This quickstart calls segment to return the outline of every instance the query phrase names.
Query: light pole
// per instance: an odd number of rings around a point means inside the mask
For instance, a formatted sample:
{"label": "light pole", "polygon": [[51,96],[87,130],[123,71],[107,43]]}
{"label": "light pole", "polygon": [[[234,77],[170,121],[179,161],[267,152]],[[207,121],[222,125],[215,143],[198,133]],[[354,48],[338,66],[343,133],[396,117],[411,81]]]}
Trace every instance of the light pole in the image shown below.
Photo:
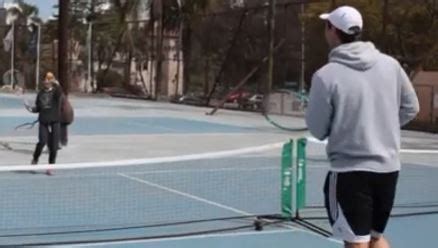
{"label": "light pole", "polygon": [[35,90],[38,91],[40,78],[39,79],[40,73],[40,54],[41,34],[41,24],[37,21],[34,20],[30,18],[28,20],[28,26],[32,29],[29,29],[33,32],[36,32],[36,39],[35,43],[36,47],[36,55],[35,82]]}
{"label": "light pole", "polygon": [[265,91],[265,97],[268,98],[271,90],[272,89],[274,73],[274,66],[275,34],[275,27],[276,5],[276,0],[270,0],[269,3],[268,21],[269,35],[269,39],[268,72],[268,78]]}
{"label": "light pole", "polygon": [[85,89],[87,92],[90,87],[93,92],[96,90],[93,83],[92,71],[93,69],[93,59],[92,57],[93,53],[92,44],[93,26],[93,22],[92,20],[88,20],[88,24],[87,43],[87,69],[87,84],[85,88]]}
{"label": "light pole", "polygon": [[93,81],[93,73],[94,69],[93,62],[93,43],[92,45],[93,39],[93,24],[95,17],[95,1],[92,0],[88,0],[89,10],[89,12],[85,19],[86,23],[88,24],[87,41],[87,84],[84,91],[88,91],[89,87],[90,88],[93,93],[96,89],[94,86]]}
{"label": "light pole", "polygon": [[18,18],[21,11],[21,10],[18,5],[14,4],[12,4],[6,7],[7,11],[6,23],[11,26],[11,30],[8,32],[11,32],[10,40],[11,44],[11,48],[10,67],[11,65],[10,81],[11,87],[14,88],[15,86],[15,79],[14,75],[15,67],[15,22]]}
{"label": "light pole", "polygon": [[306,40],[305,33],[306,33],[305,28],[305,6],[304,2],[302,3],[301,4],[301,60],[300,79],[299,86],[299,90],[300,94],[304,93],[305,91],[305,58],[306,60],[305,54],[306,50],[305,44]]}
{"label": "light pole", "polygon": [[68,44],[69,32],[68,28],[69,14],[69,10],[70,0],[59,0],[59,8],[58,31],[58,75],[59,81],[63,89],[65,94],[67,95],[69,90],[68,63]]}
{"label": "light pole", "polygon": [[94,32],[94,23],[99,14],[105,13],[107,11],[111,9],[112,5],[108,2],[104,2],[93,0],[88,0],[89,13],[86,16],[85,21],[84,19],[85,24],[88,24],[87,41],[87,59],[88,63],[87,70],[87,85],[85,90],[88,90],[88,87],[91,87],[92,92],[94,92],[98,89],[94,79],[94,58],[93,60],[94,50],[93,38]]}
{"label": "light pole", "polygon": [[40,53],[41,35],[41,26],[38,22],[38,24],[36,24],[37,28],[37,51],[36,68],[36,90],[38,90],[39,83],[40,67]]}
{"label": "light pole", "polygon": [[15,20],[13,20],[12,23],[12,37],[11,54],[11,61],[10,59],[11,66],[11,70],[10,77],[11,87],[14,88],[15,86],[14,78],[14,74],[15,68],[14,69],[15,59]]}

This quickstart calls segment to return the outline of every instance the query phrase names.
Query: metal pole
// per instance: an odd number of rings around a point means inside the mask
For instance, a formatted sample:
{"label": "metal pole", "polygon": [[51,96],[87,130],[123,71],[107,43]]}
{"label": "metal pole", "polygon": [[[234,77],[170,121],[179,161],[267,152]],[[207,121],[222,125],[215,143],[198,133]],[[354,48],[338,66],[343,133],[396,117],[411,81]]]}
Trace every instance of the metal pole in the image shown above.
{"label": "metal pole", "polygon": [[37,51],[36,68],[36,78],[35,89],[38,90],[39,83],[40,69],[40,50],[41,32],[41,25],[39,24],[35,24],[38,29],[37,34]]}
{"label": "metal pole", "polygon": [[68,94],[69,87],[68,76],[68,44],[69,32],[68,28],[69,12],[69,8],[70,0],[59,0],[59,7],[58,36],[59,40],[58,47],[58,75],[59,81],[63,89],[65,94]]}
{"label": "metal pole", "polygon": [[155,57],[156,63],[155,85],[154,94],[154,99],[157,100],[159,95],[163,94],[162,89],[162,63],[163,41],[163,4],[162,0],[156,0],[155,3],[155,8],[157,16],[157,23],[156,30],[157,28],[156,43],[156,59]]}
{"label": "metal pole", "polygon": [[182,45],[182,36],[184,23],[180,23],[178,39],[176,47],[177,51],[177,62],[176,81],[175,91],[174,95],[175,97],[179,95],[180,91],[179,90],[181,83],[180,77],[181,73],[181,68],[182,62],[181,64]]}
{"label": "metal pole", "polygon": [[13,89],[15,84],[14,79],[14,73],[15,67],[14,69],[15,55],[15,23],[13,20],[12,25],[12,38],[11,55],[11,71],[10,76],[11,82],[11,86]]}
{"label": "metal pole", "polygon": [[88,87],[91,87],[93,92],[95,89],[91,86],[93,86],[92,81],[91,73],[92,69],[92,59],[91,55],[92,51],[91,46],[92,25],[92,23],[90,20],[89,24],[87,41],[88,45],[88,64],[87,81],[86,92],[88,89]]}
{"label": "metal pole", "polygon": [[276,12],[275,14],[276,6],[276,0],[270,0],[269,13],[268,12],[269,24],[269,47],[268,68],[268,78],[266,88],[265,95],[267,98],[272,88],[273,80],[274,61],[274,57],[275,29],[275,18]]}
{"label": "metal pole", "polygon": [[88,87],[91,87],[93,93],[97,90],[94,79],[94,57],[93,59],[94,51],[94,47],[93,38],[94,34],[93,29],[94,29],[95,13],[96,9],[95,11],[96,2],[92,0],[88,0],[89,8],[90,6],[90,12],[89,25],[88,36],[89,34],[88,40],[89,44],[88,57],[88,79],[89,83]]}
{"label": "metal pole", "polygon": [[181,61],[182,41],[183,33],[184,23],[182,11],[182,5],[181,0],[178,0],[179,12],[180,17],[181,17],[179,26],[178,39],[176,46],[177,52],[176,50],[177,58],[177,65],[176,78],[176,82],[174,96],[176,99],[177,95],[178,97],[180,84],[181,65]]}
{"label": "metal pole", "polygon": [[93,92],[95,92],[97,88],[96,85],[95,78],[94,73],[95,75],[94,58],[94,50],[95,46],[94,45],[94,22],[91,22],[90,41],[90,58],[91,64],[90,79],[91,85],[92,83]]}
{"label": "metal pole", "polygon": [[300,93],[304,92],[305,88],[305,42],[305,21],[304,17],[305,13],[305,6],[303,2],[301,5],[301,61],[300,80],[300,88],[299,86]]}

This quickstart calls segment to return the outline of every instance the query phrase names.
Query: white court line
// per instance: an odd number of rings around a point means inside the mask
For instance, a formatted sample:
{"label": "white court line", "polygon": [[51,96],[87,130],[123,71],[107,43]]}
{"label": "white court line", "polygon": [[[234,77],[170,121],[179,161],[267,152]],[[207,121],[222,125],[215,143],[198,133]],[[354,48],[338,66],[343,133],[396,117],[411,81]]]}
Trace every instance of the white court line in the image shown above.
{"label": "white court line", "polygon": [[[180,170],[176,169],[170,170],[143,171],[137,171],[127,172],[131,175],[144,175],[165,174],[170,174],[179,173],[177,174],[188,173],[223,172],[227,171],[240,172],[264,171],[275,170],[279,170],[279,167],[260,167],[258,168],[226,168],[206,169],[200,168],[202,169]],[[61,175],[57,174],[56,177],[57,179],[61,178],[65,179],[66,178],[88,178],[97,177],[102,178],[114,176],[121,172],[114,171],[113,173],[104,173],[106,172],[98,173],[91,173],[81,174]],[[17,177],[20,177],[21,175],[16,177],[12,177],[9,174],[7,175],[0,176],[1,180],[17,180]],[[40,178],[34,178],[37,179],[42,179]],[[56,167],[55,172],[56,174]]]}
{"label": "white court line", "polygon": [[434,150],[420,149],[401,149],[401,153],[404,154],[438,154],[438,150]]}
{"label": "white court line", "polygon": [[327,140],[323,140],[323,141],[317,139],[313,137],[306,137],[304,138],[313,143],[320,144],[328,144],[328,141]]}
{"label": "white court line", "polygon": [[130,176],[122,173],[118,173],[118,175],[137,182],[166,191],[192,199],[200,202],[220,208],[239,214],[249,216],[250,216],[254,215],[250,213],[245,211],[241,210],[228,206],[212,201],[184,192],[157,184],[153,183],[149,181]]}
{"label": "white court line", "polygon": [[[103,246],[123,244],[142,244],[155,243],[176,241],[193,240],[205,239],[216,238],[239,237],[277,234],[290,233],[291,235],[295,232],[302,232],[307,233],[314,236],[323,237],[310,231],[293,227],[292,228],[285,230],[256,231],[242,232],[235,233],[213,234],[197,235],[180,237],[151,239],[128,241],[123,241],[107,242],[88,244],[83,244],[63,246],[56,246],[59,247],[90,247]],[[336,243],[343,244],[342,241],[331,238],[327,238],[328,241]]]}
{"label": "white court line", "polygon": [[[175,241],[188,240],[203,239],[221,237],[232,237],[260,235],[267,234],[267,235],[271,234],[294,233],[292,232],[302,231],[298,229],[291,229],[287,230],[283,230],[261,231],[263,232],[258,231],[244,232],[235,233],[215,234],[198,235],[190,236],[179,237],[169,238],[149,239],[132,241],[128,241],[106,242],[90,244],[69,245],[68,247],[83,247],[99,246],[103,246],[121,244],[155,243],[162,242]],[[57,246],[60,247],[66,247],[68,246]]]}
{"label": "white court line", "polygon": [[[438,149],[401,149],[400,152],[402,154],[438,154]],[[313,143],[321,145],[327,145],[328,143],[328,141],[327,140],[321,141],[313,137],[306,137],[307,140]]]}
{"label": "white court line", "polygon": [[226,168],[206,169],[202,169],[182,170],[167,170],[149,171],[129,172],[130,175],[143,175],[156,174],[177,173],[192,173],[197,172],[195,173],[214,172],[234,171],[238,172],[243,171],[257,171],[276,170],[280,168],[278,167],[260,167],[258,168]]}
{"label": "white court line", "polygon": [[[438,165],[428,164],[425,163],[420,161],[421,162],[404,162],[402,161],[401,167],[403,171],[403,167],[405,166],[416,167],[428,167],[437,168],[438,166]],[[308,163],[307,168],[318,169],[329,169],[331,168],[329,164],[325,165],[313,165],[312,163]],[[325,162],[328,163],[329,163],[329,161]]]}

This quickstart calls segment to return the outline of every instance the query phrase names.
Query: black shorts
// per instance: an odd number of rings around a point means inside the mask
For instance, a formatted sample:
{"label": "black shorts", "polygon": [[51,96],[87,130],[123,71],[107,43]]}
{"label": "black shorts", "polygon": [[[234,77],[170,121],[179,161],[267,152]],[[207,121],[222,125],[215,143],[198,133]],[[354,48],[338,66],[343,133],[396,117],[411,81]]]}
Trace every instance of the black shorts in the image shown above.
{"label": "black shorts", "polygon": [[329,172],[327,176],[324,188],[325,200],[325,204],[333,231],[334,236],[348,242],[354,243],[369,242],[371,237],[379,237],[384,231],[393,207],[398,177],[399,172],[385,173],[376,173],[370,172],[359,171],[355,172]]}

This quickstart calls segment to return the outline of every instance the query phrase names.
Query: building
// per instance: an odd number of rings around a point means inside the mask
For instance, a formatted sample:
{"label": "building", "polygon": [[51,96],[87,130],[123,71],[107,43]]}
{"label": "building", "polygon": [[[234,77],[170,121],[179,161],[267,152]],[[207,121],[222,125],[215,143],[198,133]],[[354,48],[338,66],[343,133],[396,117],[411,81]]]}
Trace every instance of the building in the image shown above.
{"label": "building", "polygon": [[[181,46],[179,45],[180,35],[177,30],[167,31],[163,33],[163,47],[161,56],[162,60],[160,73],[161,73],[160,85],[156,87],[157,61],[157,48],[156,48],[158,33],[158,20],[151,24],[151,15],[150,6],[153,0],[146,0],[144,1],[139,1],[134,13],[128,15],[126,21],[130,23],[129,26],[131,33],[144,32],[148,26],[152,26],[145,42],[148,44],[152,44],[148,52],[140,56],[137,56],[137,60],[133,59],[130,65],[130,84],[137,88],[141,88],[153,98],[165,98],[169,99],[175,96],[182,95],[184,87],[183,76],[183,56]],[[115,62],[121,62],[118,64],[123,64],[123,56],[118,54]],[[115,69],[119,71],[123,71],[123,66]],[[137,28],[140,30],[135,30]]]}
{"label": "building", "polygon": [[427,71],[421,70],[415,74],[412,81],[420,103],[420,112],[414,121],[410,124],[410,128],[426,130],[438,132],[438,71]]}

